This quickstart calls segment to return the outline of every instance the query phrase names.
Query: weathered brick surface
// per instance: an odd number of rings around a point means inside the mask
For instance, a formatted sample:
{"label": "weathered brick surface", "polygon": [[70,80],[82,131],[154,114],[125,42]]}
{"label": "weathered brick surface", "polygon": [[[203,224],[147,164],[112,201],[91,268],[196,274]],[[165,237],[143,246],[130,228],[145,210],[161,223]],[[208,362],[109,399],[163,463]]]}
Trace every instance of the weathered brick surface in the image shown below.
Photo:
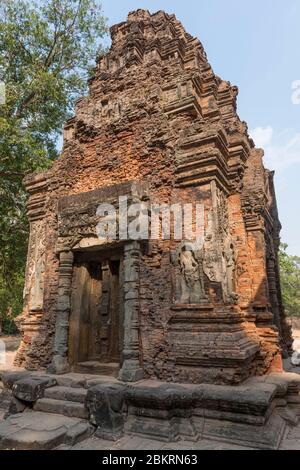
{"label": "weathered brick surface", "polygon": [[[58,251],[71,250],[84,240],[96,237],[92,199],[99,193],[88,193],[102,188],[109,200],[112,193],[109,187],[132,181],[148,182],[148,199],[158,203],[203,202],[205,206],[206,238],[198,269],[202,268],[206,301],[197,305],[181,305],[176,286],[178,270],[171,257],[180,244],[173,241],[152,241],[143,245],[140,267],[139,296],[139,338],[140,358],[145,375],[171,381],[237,383],[249,376],[267,372],[282,352],[288,353],[291,343],[290,331],[286,324],[281,298],[277,256],[280,230],[273,184],[273,174],[265,169],[262,162],[263,151],[256,149],[247,132],[247,125],[240,120],[236,112],[237,88],[216,76],[208,62],[201,43],[186,32],[176,18],[161,11],[151,15],[147,11],[139,10],[128,15],[128,21],[111,27],[112,45],[107,55],[98,58],[94,76],[89,82],[89,95],[78,101],[75,116],[66,123],[63,154],[48,173],[26,177],[25,184],[30,195],[28,209],[31,227],[26,278],[24,310],[18,322],[24,337],[15,363],[32,368],[45,367],[51,362],[58,295]],[[79,195],[77,199],[65,199],[63,204],[62,196]]]}

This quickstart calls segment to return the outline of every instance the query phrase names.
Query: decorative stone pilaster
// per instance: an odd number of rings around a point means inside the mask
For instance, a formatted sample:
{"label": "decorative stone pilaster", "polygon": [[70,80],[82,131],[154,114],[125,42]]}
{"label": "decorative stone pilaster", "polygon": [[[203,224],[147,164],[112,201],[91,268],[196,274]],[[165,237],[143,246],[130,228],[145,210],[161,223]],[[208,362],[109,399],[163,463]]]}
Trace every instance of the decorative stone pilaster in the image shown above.
{"label": "decorative stone pilaster", "polygon": [[[46,204],[49,181],[49,173],[45,172],[40,174],[27,175],[23,181],[24,186],[29,196],[27,204],[27,214],[30,225],[30,230],[23,296],[23,310],[21,315],[16,318],[16,322],[22,337],[22,341],[15,358],[14,365],[24,367],[25,365],[35,369],[40,360],[40,352],[39,347],[35,345],[35,340],[39,338],[43,333],[45,327],[43,321],[44,308],[46,252],[47,225]],[[27,350],[30,350],[30,357],[27,356]]]}
{"label": "decorative stone pilaster", "polygon": [[140,253],[140,247],[138,242],[133,242],[126,245],[124,249],[124,336],[123,363],[119,378],[124,381],[129,382],[134,382],[143,379],[143,370],[140,363],[139,326],[139,275]]}
{"label": "decorative stone pilaster", "polygon": [[59,277],[58,294],[55,335],[52,362],[48,369],[50,373],[63,374],[69,371],[70,367],[68,361],[68,336],[69,326],[70,302],[73,261],[73,254],[70,250],[69,252],[60,252]]}

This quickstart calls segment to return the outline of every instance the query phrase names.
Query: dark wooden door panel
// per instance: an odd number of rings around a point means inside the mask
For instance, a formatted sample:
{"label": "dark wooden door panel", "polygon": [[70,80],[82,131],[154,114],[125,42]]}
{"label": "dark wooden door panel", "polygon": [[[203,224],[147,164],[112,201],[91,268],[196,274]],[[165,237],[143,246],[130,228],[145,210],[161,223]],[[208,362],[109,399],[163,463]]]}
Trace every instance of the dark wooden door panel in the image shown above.
{"label": "dark wooden door panel", "polygon": [[122,262],[116,258],[91,261],[90,257],[85,263],[83,254],[81,252],[80,262],[75,263],[73,273],[69,341],[69,352],[70,364],[75,365],[83,362],[120,363],[120,356],[123,345],[123,306],[121,290],[122,276]]}

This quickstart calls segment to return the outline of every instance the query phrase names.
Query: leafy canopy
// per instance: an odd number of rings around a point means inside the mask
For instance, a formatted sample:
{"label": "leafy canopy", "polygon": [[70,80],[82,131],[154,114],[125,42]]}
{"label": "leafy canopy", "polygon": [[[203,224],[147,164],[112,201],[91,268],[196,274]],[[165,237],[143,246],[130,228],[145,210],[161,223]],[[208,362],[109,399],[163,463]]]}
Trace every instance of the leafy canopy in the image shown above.
{"label": "leafy canopy", "polygon": [[106,19],[102,16],[101,4],[96,0],[41,0],[37,2],[25,0],[2,0],[0,4],[0,80],[5,83],[6,93],[5,104],[0,105],[0,314],[8,308],[17,306],[15,310],[20,309],[28,230],[25,208],[26,197],[22,185],[22,180],[25,174],[33,171],[47,169],[58,155],[58,145],[63,124],[72,112],[74,101],[86,91],[87,79],[96,56],[100,51],[100,40],[106,33]]}
{"label": "leafy canopy", "polygon": [[300,257],[296,256],[292,256],[287,253],[288,245],[282,244],[280,248],[279,259],[280,264],[281,282],[283,298],[284,305],[288,315],[293,316],[300,316]]}

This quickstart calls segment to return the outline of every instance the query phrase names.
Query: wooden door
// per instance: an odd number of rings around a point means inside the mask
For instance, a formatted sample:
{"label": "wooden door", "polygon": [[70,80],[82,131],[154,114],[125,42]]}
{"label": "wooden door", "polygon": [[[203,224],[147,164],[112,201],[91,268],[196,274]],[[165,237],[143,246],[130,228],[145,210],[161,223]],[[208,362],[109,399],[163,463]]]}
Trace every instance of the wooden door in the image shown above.
{"label": "wooden door", "polygon": [[120,288],[120,259],[102,259],[98,261],[77,262],[74,266],[72,287],[69,344],[69,354],[70,364],[75,365],[82,362],[95,361],[103,363],[119,363],[123,340],[123,318]]}

